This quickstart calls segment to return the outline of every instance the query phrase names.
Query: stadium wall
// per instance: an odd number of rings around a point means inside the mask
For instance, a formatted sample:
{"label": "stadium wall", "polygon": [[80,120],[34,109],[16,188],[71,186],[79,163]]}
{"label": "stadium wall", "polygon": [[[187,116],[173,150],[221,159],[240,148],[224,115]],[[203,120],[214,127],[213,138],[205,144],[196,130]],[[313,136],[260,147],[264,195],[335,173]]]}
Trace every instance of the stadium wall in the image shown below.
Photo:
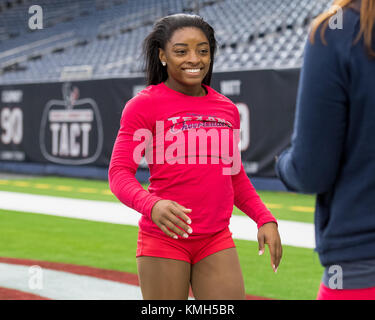
{"label": "stadium wall", "polygon": [[[144,87],[144,78],[124,78],[63,82],[21,84],[0,86],[0,170],[5,171],[40,174],[54,174],[98,178],[105,178],[123,107],[128,100]],[[241,156],[244,167],[249,176],[259,178],[259,181],[270,181],[275,178],[274,165],[274,157],[289,145],[293,128],[295,105],[299,74],[299,69],[281,69],[279,70],[257,70],[214,73],[211,86],[232,100],[238,107],[241,117]],[[147,164],[143,162],[138,170],[140,180],[147,179]],[[266,189],[273,188],[270,184]]]}

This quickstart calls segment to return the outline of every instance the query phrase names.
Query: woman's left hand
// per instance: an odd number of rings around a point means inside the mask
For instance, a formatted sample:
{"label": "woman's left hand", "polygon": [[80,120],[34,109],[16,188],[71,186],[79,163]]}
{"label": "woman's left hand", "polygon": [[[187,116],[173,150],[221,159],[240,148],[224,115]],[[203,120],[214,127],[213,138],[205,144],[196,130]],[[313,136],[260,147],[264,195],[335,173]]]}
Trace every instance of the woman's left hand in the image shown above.
{"label": "woman's left hand", "polygon": [[261,226],[258,230],[258,235],[257,235],[259,246],[259,255],[263,255],[265,248],[265,244],[267,244],[269,248],[271,259],[271,265],[275,273],[276,272],[281,260],[282,256],[282,246],[277,224],[273,222],[269,222]]}

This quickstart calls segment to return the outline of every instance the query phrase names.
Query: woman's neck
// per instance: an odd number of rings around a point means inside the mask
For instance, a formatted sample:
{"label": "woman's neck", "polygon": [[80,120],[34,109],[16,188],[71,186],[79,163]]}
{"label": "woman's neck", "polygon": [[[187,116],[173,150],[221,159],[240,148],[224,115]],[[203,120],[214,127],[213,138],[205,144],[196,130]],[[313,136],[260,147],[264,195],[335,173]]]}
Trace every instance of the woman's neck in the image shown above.
{"label": "woman's neck", "polygon": [[169,88],[189,96],[205,96],[207,93],[205,88],[200,84],[193,86],[184,86],[175,81],[171,81],[169,77],[165,82],[165,85],[169,87]]}

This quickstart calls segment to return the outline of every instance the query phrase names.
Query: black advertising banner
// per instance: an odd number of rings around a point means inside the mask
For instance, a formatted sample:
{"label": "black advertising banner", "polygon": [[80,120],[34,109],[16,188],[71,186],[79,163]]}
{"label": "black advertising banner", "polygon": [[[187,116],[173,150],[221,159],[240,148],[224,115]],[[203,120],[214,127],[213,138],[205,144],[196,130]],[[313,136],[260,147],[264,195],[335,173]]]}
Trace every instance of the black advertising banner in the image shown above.
{"label": "black advertising banner", "polygon": [[113,144],[119,125],[119,121],[124,104],[132,95],[133,80],[97,80],[91,81],[32,84],[0,87],[1,93],[1,105],[0,109],[1,125],[0,159],[8,161],[20,161],[42,163],[50,163],[64,165],[84,165],[107,166],[109,162]]}
{"label": "black advertising banner", "polygon": [[293,129],[295,108],[299,76],[300,69],[285,69],[283,70],[258,70],[237,72],[215,73],[212,85],[215,89],[229,98],[236,104],[239,110],[241,118],[241,157],[245,170],[249,176],[266,177],[277,177],[274,171],[275,155],[277,155],[289,145]]}
{"label": "black advertising banner", "polygon": [[[119,126],[122,109],[128,100],[145,87],[143,78],[130,78],[126,79],[111,79],[49,83],[41,83],[0,86],[0,161],[78,166],[86,165],[102,167],[108,167],[113,145]],[[242,161],[249,176],[274,177],[274,156],[289,145],[293,127],[295,104],[299,73],[299,69],[288,69],[284,70],[262,70],[214,73],[211,86],[232,100],[238,107],[241,117],[241,149]],[[141,167],[147,166],[143,161]]]}

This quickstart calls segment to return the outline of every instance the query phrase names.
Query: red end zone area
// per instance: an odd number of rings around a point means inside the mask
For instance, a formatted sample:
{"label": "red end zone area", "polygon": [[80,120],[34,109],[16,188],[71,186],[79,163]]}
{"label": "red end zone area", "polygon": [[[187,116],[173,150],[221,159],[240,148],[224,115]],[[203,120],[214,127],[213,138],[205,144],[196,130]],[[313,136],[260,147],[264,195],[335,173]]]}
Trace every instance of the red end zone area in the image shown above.
{"label": "red end zone area", "polygon": [[17,290],[6,288],[0,287],[0,300],[51,300],[48,298],[42,297],[37,295]]}

